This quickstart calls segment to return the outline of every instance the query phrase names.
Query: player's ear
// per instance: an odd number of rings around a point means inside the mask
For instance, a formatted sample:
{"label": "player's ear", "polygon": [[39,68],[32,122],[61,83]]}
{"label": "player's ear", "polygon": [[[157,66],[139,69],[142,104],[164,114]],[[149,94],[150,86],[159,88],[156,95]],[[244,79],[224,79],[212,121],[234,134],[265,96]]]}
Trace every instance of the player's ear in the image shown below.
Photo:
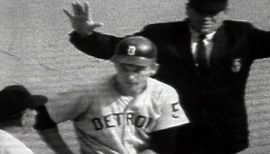
{"label": "player's ear", "polygon": [[159,68],[159,64],[155,63],[151,65],[151,69],[150,76],[152,76],[156,74]]}

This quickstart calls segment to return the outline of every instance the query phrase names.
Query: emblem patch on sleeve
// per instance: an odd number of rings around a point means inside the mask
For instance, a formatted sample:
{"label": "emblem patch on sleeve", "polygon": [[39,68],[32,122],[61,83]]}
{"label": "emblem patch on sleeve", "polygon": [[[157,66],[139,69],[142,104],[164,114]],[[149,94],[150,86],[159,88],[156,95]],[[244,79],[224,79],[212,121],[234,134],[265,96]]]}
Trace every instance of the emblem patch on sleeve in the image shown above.
{"label": "emblem patch on sleeve", "polygon": [[236,58],[232,60],[232,64],[231,68],[232,72],[237,73],[241,71],[242,66],[242,62],[241,58]]}

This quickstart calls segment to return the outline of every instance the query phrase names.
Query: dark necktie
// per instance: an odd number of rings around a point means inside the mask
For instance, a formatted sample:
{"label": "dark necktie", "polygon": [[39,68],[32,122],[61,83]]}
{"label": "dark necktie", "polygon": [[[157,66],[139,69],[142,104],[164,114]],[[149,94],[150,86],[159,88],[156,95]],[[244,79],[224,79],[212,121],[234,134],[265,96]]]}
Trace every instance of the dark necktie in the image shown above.
{"label": "dark necktie", "polygon": [[198,66],[198,67],[202,68],[202,69],[207,67],[207,61],[206,48],[204,43],[203,42],[203,41],[205,37],[205,35],[200,35],[198,38],[197,46],[196,49],[195,60]]}

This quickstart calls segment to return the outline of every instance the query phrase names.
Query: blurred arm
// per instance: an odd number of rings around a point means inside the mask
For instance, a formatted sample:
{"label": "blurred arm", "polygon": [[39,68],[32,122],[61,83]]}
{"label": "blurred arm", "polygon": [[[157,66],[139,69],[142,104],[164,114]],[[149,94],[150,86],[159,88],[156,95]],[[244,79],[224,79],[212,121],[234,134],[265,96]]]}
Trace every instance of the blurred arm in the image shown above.
{"label": "blurred arm", "polygon": [[113,56],[116,46],[118,43],[122,38],[111,35],[103,34],[98,32],[94,32],[90,35],[83,37],[78,33],[75,31],[73,31],[73,32],[69,34],[70,38],[70,42],[79,50],[88,55],[93,56],[96,58],[104,59],[107,60],[111,58]]}
{"label": "blurred arm", "polygon": [[38,114],[36,118],[36,123],[34,127],[37,131],[39,135],[43,140],[52,150],[58,154],[73,154],[63,139],[61,135],[55,122],[51,119],[45,106],[40,106],[42,107],[38,107],[37,110]]}
{"label": "blurred arm", "polygon": [[73,153],[63,139],[57,127],[56,127],[44,130],[43,130],[38,131],[38,133],[46,144],[55,152],[58,154],[73,154]]}

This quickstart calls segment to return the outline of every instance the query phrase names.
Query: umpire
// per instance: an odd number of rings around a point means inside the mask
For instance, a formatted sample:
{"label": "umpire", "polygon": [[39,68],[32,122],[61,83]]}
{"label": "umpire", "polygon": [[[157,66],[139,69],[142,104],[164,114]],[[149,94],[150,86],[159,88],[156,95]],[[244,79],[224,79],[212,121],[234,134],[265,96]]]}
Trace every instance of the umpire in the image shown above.
{"label": "umpire", "polygon": [[[189,126],[180,130],[179,143],[179,153],[212,154],[234,154],[248,147],[248,138],[247,115],[244,100],[245,87],[250,67],[254,60],[269,57],[270,55],[270,32],[261,30],[254,27],[250,22],[236,21],[227,19],[228,0],[189,0],[186,4],[186,13],[188,17],[182,21],[166,23],[160,23],[148,25],[142,30],[132,35],[141,35],[146,37],[153,41],[159,48],[158,61],[160,68],[156,78],[175,87],[181,95],[182,105],[191,122]],[[108,59],[112,56],[116,44],[123,38],[94,31],[96,27],[102,26],[102,24],[95,22],[89,17],[87,4],[83,5],[78,3],[73,3],[74,15],[65,10],[74,30],[70,35],[70,41],[75,47],[85,53],[98,58]]]}

